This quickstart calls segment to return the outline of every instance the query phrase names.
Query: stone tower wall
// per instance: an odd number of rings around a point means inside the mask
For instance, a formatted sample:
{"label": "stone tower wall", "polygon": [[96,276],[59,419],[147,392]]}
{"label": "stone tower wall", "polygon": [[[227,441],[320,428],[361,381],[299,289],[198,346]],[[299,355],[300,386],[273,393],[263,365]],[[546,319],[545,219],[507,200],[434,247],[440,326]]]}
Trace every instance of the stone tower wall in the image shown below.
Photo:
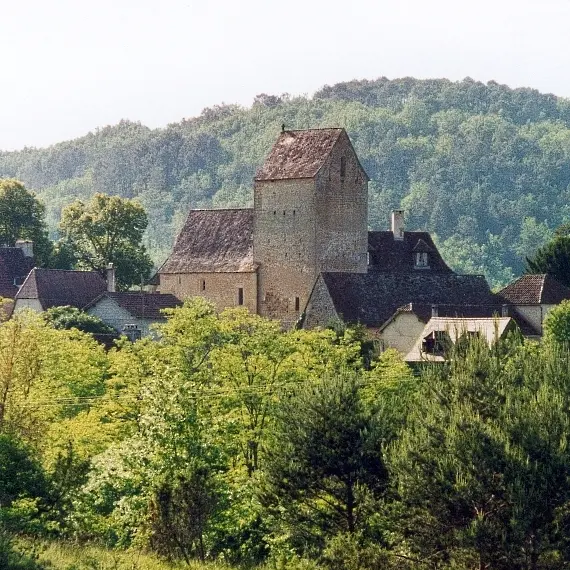
{"label": "stone tower wall", "polygon": [[368,200],[367,178],[353,150],[347,135],[343,134],[333,149],[326,163],[317,175],[316,184],[316,210],[317,272],[352,272],[363,273],[367,272],[368,232],[367,220]]}
{"label": "stone tower wall", "polygon": [[258,299],[258,311],[262,315],[281,320],[286,328],[295,323],[306,303],[316,277],[315,224],[316,219],[314,183],[312,179],[293,180],[257,181],[254,188],[254,262],[259,264]]}
{"label": "stone tower wall", "polygon": [[315,178],[256,181],[254,189],[254,262],[259,264],[258,299],[258,310],[261,315],[281,320],[285,327],[290,327],[297,321],[306,304],[318,274],[323,271],[367,272],[367,178],[359,164],[347,135],[343,134],[333,149],[325,164]]}

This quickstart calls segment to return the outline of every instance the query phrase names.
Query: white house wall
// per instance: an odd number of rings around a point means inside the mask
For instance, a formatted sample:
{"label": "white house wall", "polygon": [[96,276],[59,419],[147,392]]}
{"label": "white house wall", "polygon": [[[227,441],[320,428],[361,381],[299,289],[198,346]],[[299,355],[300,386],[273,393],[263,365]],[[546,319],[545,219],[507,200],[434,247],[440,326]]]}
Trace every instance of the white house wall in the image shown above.
{"label": "white house wall", "polygon": [[93,306],[88,309],[87,313],[100,318],[103,322],[112,327],[119,332],[122,332],[124,326],[128,324],[134,324],[140,327],[142,336],[148,336],[150,332],[150,327],[155,321],[147,319],[138,319],[134,317],[127,311],[120,306],[113,300],[108,297],[103,297]]}

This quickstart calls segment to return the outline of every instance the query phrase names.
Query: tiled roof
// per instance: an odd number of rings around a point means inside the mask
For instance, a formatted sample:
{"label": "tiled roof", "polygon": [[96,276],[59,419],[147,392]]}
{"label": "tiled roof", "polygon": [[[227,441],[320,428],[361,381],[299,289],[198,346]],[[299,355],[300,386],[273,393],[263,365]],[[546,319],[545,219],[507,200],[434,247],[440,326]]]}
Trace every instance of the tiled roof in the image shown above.
{"label": "tiled roof", "polygon": [[221,209],[217,210],[191,210],[185,223],[176,240],[172,253],[157,273],[228,272],[250,272],[255,270],[253,259],[253,209]]}
{"label": "tiled roof", "polygon": [[526,274],[508,285],[498,292],[498,296],[510,303],[515,305],[538,304],[557,304],[566,299],[570,299],[570,289],[549,275],[545,274]]}
{"label": "tiled roof", "polygon": [[340,128],[325,128],[327,129],[288,130],[281,133],[265,161],[264,165],[258,170],[255,179],[259,181],[266,180],[309,178],[314,177],[325,162],[332,149],[344,130]]}
{"label": "tiled roof", "polygon": [[459,275],[452,273],[392,273],[371,271],[365,274],[351,273],[323,273],[322,276],[331,297],[337,313],[347,322],[358,322],[371,327],[379,327],[392,317],[398,308],[408,303],[460,305],[489,305],[496,304],[485,278],[477,275]]}
{"label": "tiled roof", "polygon": [[20,247],[0,247],[0,297],[9,298],[14,298],[17,292],[19,287],[23,282],[25,278],[34,266],[34,259],[31,257],[26,257]]}
{"label": "tiled roof", "polygon": [[[404,232],[404,239],[395,240],[392,231],[368,231],[369,270],[393,272],[425,272],[452,273],[451,269],[446,265],[428,232]],[[415,259],[414,252],[421,251],[429,253],[428,261],[429,267],[415,268]]]}
{"label": "tiled roof", "polygon": [[103,298],[109,298],[116,302],[119,306],[128,312],[134,317],[142,319],[157,320],[163,320],[167,317],[160,311],[167,308],[174,308],[182,305],[182,303],[178,298],[171,294],[165,294],[141,292],[106,292],[100,295],[86,306],[83,308],[87,309],[94,306]]}
{"label": "tiled roof", "polygon": [[44,310],[54,306],[64,306],[69,305],[81,309],[108,288],[106,282],[100,274],[94,271],[77,271],[35,268],[28,274],[15,299],[38,299]]}

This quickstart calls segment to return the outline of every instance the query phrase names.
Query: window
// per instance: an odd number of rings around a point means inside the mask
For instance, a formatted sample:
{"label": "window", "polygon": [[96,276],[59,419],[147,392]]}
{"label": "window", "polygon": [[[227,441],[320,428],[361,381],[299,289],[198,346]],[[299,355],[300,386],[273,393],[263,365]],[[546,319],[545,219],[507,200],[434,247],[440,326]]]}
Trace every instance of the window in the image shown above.
{"label": "window", "polygon": [[206,290],[206,282],[203,278],[201,281],[201,290],[204,291]]}
{"label": "window", "polygon": [[415,266],[418,267],[427,267],[429,266],[428,259],[428,253],[426,252],[417,252],[415,255]]}
{"label": "window", "polygon": [[244,303],[244,289],[240,287],[239,289],[238,287],[238,305],[242,306]]}
{"label": "window", "polygon": [[439,331],[435,330],[422,340],[422,352],[433,355],[442,356],[446,353],[451,346],[451,339],[446,331]]}
{"label": "window", "polygon": [[341,179],[344,179],[346,174],[346,160],[344,156],[340,158],[340,175]]}
{"label": "window", "polygon": [[295,297],[295,311],[299,311],[300,309],[300,299],[299,297]]}

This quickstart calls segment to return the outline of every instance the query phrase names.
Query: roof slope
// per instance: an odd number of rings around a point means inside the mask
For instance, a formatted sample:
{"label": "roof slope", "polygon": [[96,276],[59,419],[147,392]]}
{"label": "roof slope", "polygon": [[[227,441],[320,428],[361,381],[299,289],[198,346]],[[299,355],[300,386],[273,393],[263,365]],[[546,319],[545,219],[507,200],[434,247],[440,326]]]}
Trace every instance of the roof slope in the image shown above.
{"label": "roof slope", "polygon": [[[392,231],[368,231],[368,249],[370,256],[369,270],[396,272],[429,272],[452,273],[451,269],[445,263],[428,232],[404,232],[404,239],[395,240]],[[418,251],[429,252],[429,266],[418,270],[415,266],[414,252]]]}
{"label": "roof slope", "polygon": [[44,310],[54,306],[64,306],[69,305],[81,309],[107,289],[107,283],[100,274],[94,271],[78,271],[51,269],[34,268],[27,277],[17,294],[15,299],[38,299]]}
{"label": "roof slope", "polygon": [[253,209],[220,209],[218,210],[193,210],[189,213],[185,223],[178,236],[171,254],[157,273],[227,272],[250,272],[255,270],[253,259]]}
{"label": "roof slope", "polygon": [[506,301],[515,305],[536,304],[557,304],[566,299],[570,299],[570,289],[548,274],[526,274],[508,285],[496,294]]}
{"label": "roof slope", "polygon": [[477,275],[459,275],[452,273],[389,273],[372,271],[366,274],[350,273],[323,273],[322,277],[327,287],[337,313],[347,322],[359,322],[371,327],[379,327],[395,313],[398,308],[409,303],[458,305],[491,305],[497,304],[484,277]]}
{"label": "roof slope", "polygon": [[28,274],[34,266],[34,259],[31,257],[26,257],[20,247],[0,247],[0,297],[9,298],[14,298],[20,286]]}
{"label": "roof slope", "polygon": [[128,312],[134,317],[142,319],[157,320],[163,320],[167,317],[160,311],[167,308],[173,308],[181,306],[182,302],[172,294],[166,294],[142,292],[106,292],[100,295],[83,308],[87,309],[94,306],[103,298],[109,298],[116,302],[119,306]]}
{"label": "roof slope", "polygon": [[314,177],[325,162],[332,149],[344,131],[342,128],[326,128],[322,129],[294,130],[282,131],[262,166],[258,171],[255,178],[256,181],[268,180],[310,178]]}

